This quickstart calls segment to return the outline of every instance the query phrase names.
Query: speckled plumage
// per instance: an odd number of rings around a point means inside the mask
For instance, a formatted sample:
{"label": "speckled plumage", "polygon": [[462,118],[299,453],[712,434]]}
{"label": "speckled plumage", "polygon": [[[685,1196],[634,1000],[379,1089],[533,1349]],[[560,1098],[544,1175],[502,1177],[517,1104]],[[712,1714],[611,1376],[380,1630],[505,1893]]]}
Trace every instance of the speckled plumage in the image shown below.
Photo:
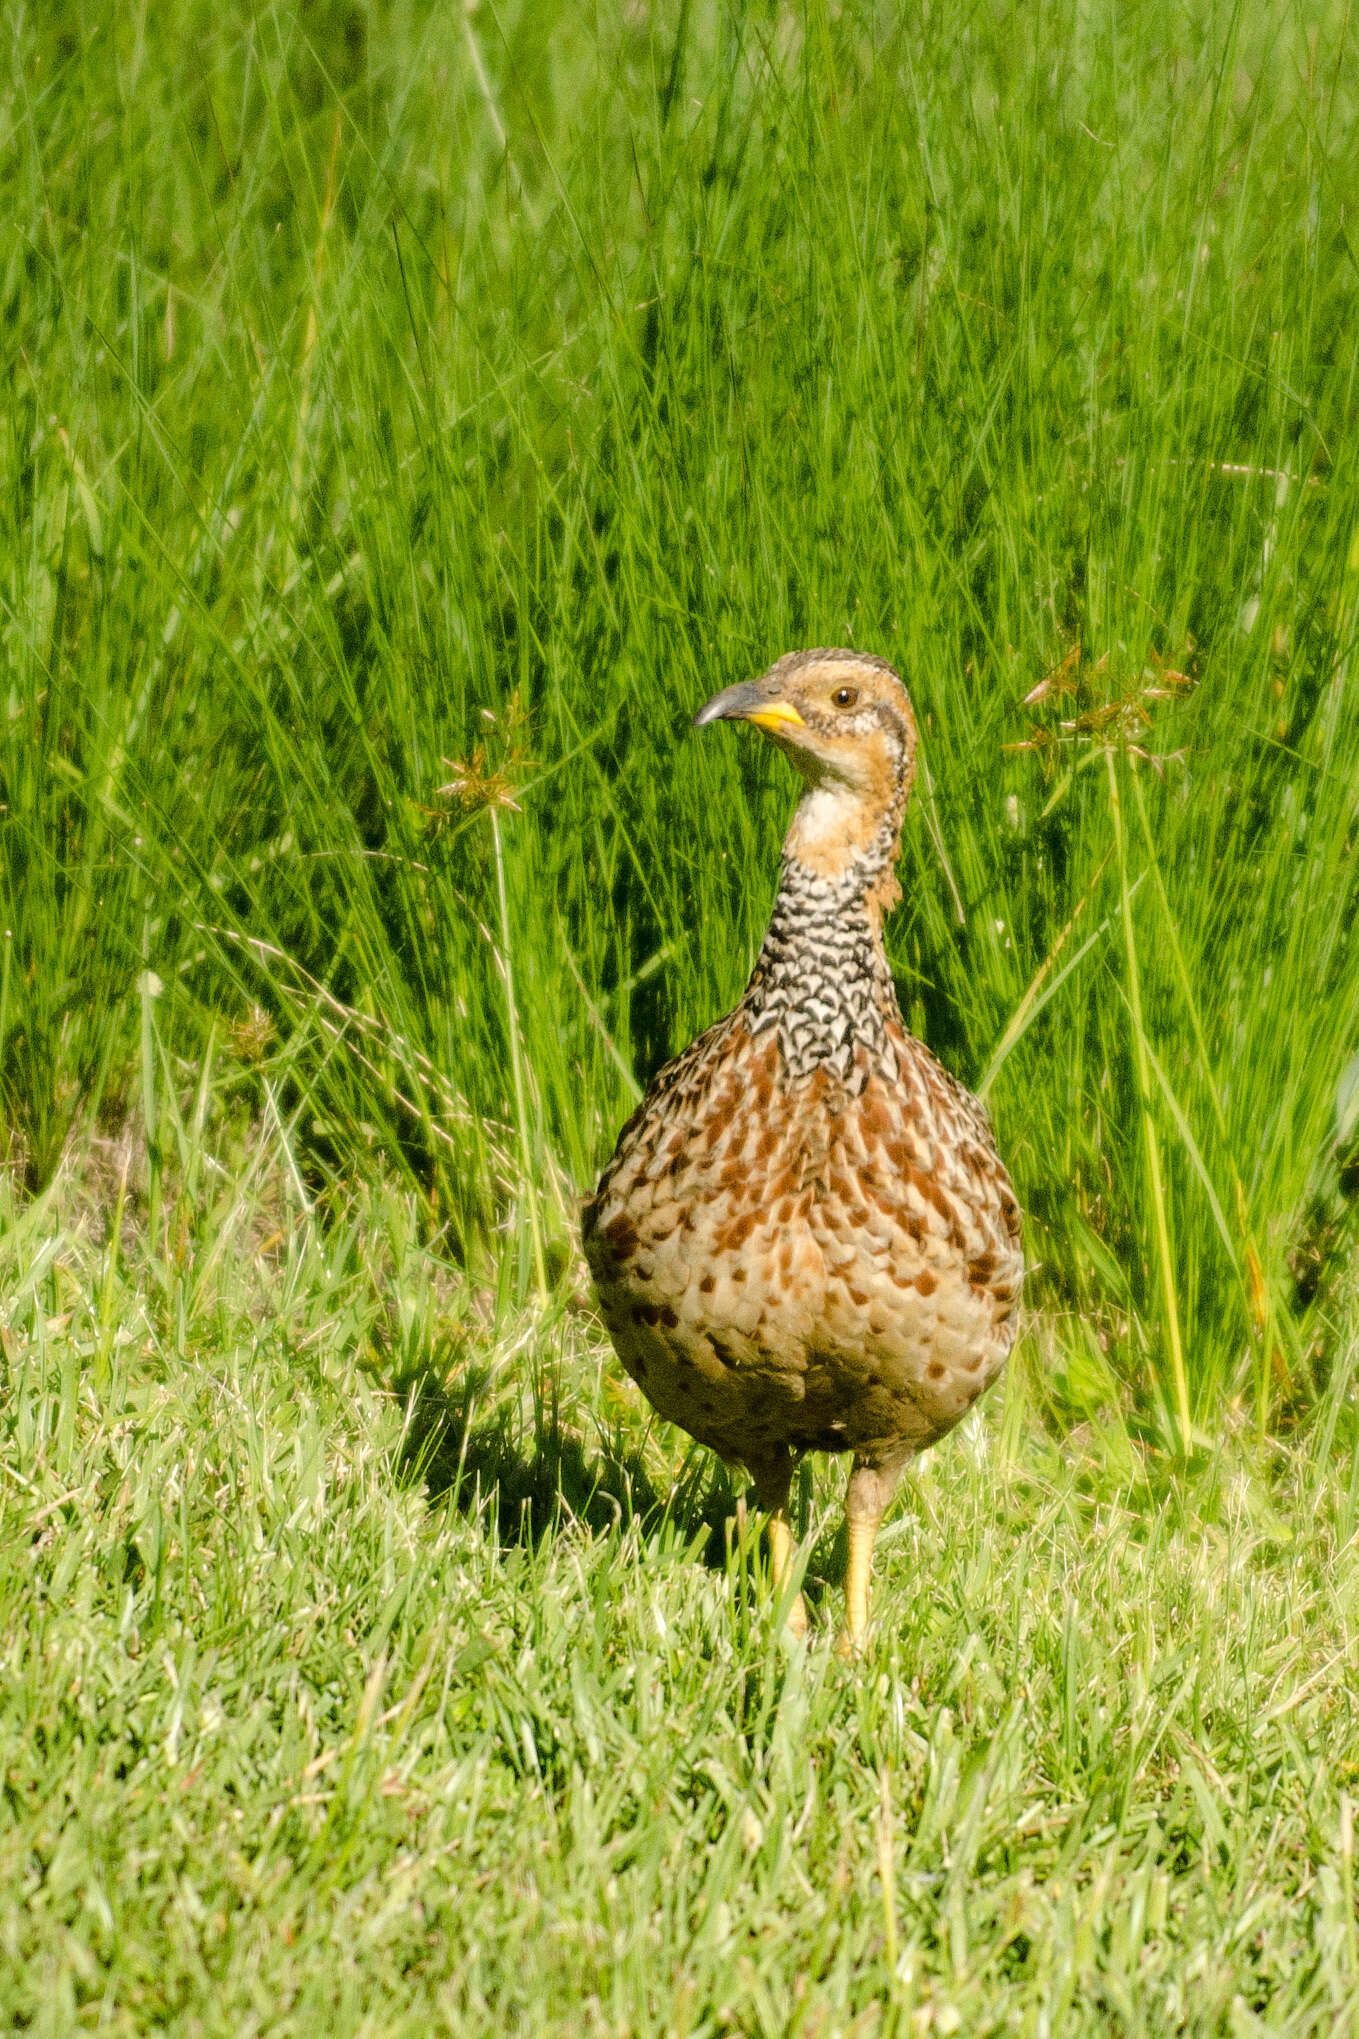
{"label": "speckled plumage", "polygon": [[882,943],[881,911],[898,896],[893,870],[914,768],[915,727],[906,693],[889,665],[853,652],[821,651],[784,658],[759,681],[721,694],[698,719],[755,719],[801,768],[808,783],[789,833],[771,925],[743,1000],[661,1071],[630,1121],[583,1217],[583,1239],[605,1323],[625,1367],[660,1414],[753,1475],[760,1497],[782,1524],[786,1570],[786,1500],[791,1469],[807,1450],[852,1453],[849,1638],[862,1642],[872,1534],[904,1462],[953,1426],[1000,1371],[1011,1343],[1022,1270],[1019,1213],[983,1109],[903,1027]]}

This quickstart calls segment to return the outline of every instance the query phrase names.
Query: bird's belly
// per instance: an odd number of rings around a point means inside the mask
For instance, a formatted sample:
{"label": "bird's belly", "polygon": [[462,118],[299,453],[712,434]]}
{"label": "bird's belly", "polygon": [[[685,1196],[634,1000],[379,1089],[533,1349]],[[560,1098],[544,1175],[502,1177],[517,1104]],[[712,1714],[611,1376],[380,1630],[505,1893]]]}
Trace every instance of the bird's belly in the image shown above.
{"label": "bird's belly", "polygon": [[729,1459],[751,1462],[789,1445],[798,1429],[809,1358],[824,1305],[824,1266],[811,1228],[805,1223],[780,1224],[772,1217],[745,1232],[738,1246],[726,1245],[720,1232],[702,1240],[691,1227],[672,1241],[650,1241],[622,1267],[615,1262],[597,1284],[604,1319],[623,1364],[659,1413]]}
{"label": "bird's belly", "polygon": [[696,1252],[692,1238],[671,1255],[660,1247],[638,1257],[638,1267],[599,1286],[606,1322],[625,1366],[659,1413],[729,1459],[750,1462],[776,1449],[850,1451],[871,1455],[923,1448],[954,1425],[1000,1370],[1009,1340],[993,1326],[990,1301],[938,1256],[930,1271],[917,1258],[832,1254],[812,1211],[805,1218],[750,1233],[736,1255]]}
{"label": "bird's belly", "polygon": [[850,1445],[858,1452],[888,1435],[912,1439],[916,1449],[942,1435],[962,1417],[1001,1370],[1011,1339],[1007,1317],[998,1323],[995,1296],[970,1280],[966,1265],[940,1252],[927,1260],[914,1255],[861,1257],[827,1270],[822,1308],[808,1360],[805,1389],[808,1406],[839,1413]]}

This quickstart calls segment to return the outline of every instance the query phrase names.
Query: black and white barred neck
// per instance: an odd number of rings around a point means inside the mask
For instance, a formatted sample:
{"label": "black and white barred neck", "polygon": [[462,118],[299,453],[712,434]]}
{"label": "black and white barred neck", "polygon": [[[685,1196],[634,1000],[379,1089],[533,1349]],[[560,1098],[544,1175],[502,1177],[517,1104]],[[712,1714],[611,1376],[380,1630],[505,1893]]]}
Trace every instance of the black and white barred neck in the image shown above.
{"label": "black and white barred neck", "polygon": [[874,1070],[891,1073],[890,1026],[901,1021],[881,933],[881,912],[871,903],[874,889],[896,861],[906,794],[904,785],[865,850],[835,879],[818,876],[785,852],[772,917],[742,1005],[753,1033],[776,1029],[787,1074],[796,1081],[824,1066],[856,1092]]}
{"label": "black and white barred neck", "polygon": [[[786,859],[771,920],[741,1010],[755,1035],[775,1028],[787,1075],[797,1081],[823,1066],[849,1087],[861,1088],[871,1070],[890,1067],[889,1025],[898,1012],[877,916],[868,909],[862,887],[820,878]],[[855,1051],[867,1049],[868,1067]]]}
{"label": "black and white barred neck", "polygon": [[755,722],[797,768],[806,784],[785,843],[779,890],[767,934],[738,1014],[757,1035],[775,1031],[787,1076],[796,1080],[826,1069],[856,1093],[875,1069],[892,1074],[891,1031],[901,1024],[881,936],[882,913],[900,894],[894,875],[903,818],[914,774],[916,733],[911,704],[897,672],[885,659],[844,648],[823,648],[786,654],[756,681],[737,683],[711,698],[694,718],[700,728],[723,718]]}
{"label": "black and white barred neck", "polygon": [[[913,732],[875,702],[845,723],[867,734],[875,727],[887,740],[893,779],[870,839],[833,878],[810,870],[794,849],[808,804],[826,796],[822,786],[808,785],[784,850],[774,909],[742,1007],[754,1035],[775,1029],[786,1074],[795,1082],[824,1067],[853,1091],[861,1090],[873,1070],[892,1074],[889,1026],[902,1024],[882,939],[882,895],[897,897],[892,872],[901,851],[901,829],[915,771]],[[808,659],[827,660],[823,651]]]}

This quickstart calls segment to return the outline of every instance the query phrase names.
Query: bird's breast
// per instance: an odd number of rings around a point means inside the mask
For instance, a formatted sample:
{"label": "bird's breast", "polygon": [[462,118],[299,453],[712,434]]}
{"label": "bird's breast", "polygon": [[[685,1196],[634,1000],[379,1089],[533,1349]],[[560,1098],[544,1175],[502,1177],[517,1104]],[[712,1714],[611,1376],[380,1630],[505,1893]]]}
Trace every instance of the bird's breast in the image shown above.
{"label": "bird's breast", "polygon": [[856,1447],[885,1430],[920,1443],[950,1427],[996,1374],[1008,1348],[1022,1267],[1009,1187],[979,1112],[915,1043],[903,1046],[889,1075],[871,1066],[846,1083],[820,1064],[801,1078],[791,1075],[776,1038],[743,1028],[721,1041],[633,1122],[587,1216],[586,1243],[608,1326],[626,1366],[661,1411],[724,1450],[757,1415],[765,1428],[783,1408],[790,1438]]}

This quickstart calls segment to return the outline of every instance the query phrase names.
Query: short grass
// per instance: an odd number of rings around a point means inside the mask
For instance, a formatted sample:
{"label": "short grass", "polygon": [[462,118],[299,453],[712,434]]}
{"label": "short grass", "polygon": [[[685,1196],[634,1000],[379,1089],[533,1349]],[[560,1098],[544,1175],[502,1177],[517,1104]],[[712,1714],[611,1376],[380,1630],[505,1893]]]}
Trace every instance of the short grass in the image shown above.
{"label": "short grass", "polygon": [[[0,644],[0,1590],[5,1602],[0,2011],[24,2030],[689,2032],[1342,2030],[1354,1998],[1355,1304],[1359,1120],[1356,634],[1359,630],[1359,71],[1344,5],[677,0],[560,8],[543,0],[156,0],[15,5],[0,98]],[[1030,1319],[1004,1398],[923,1466],[886,1532],[876,1644],[857,1672],[830,1659],[834,1491],[820,1472],[802,1492],[818,1621],[806,1656],[773,1642],[755,1554],[728,1530],[735,1492],[620,1385],[583,1296],[573,1208],[647,1074],[738,992],[763,923],[790,789],[779,760],[731,730],[686,737],[698,702],[796,643],[862,643],[900,663],[925,739],[889,944],[908,1018],[990,1105],[1028,1217]]]}
{"label": "short grass", "polygon": [[920,1464],[881,1546],[875,1640],[861,1667],[834,1655],[834,1496],[818,1485],[806,1521],[815,1625],[806,1648],[778,1639],[756,1554],[714,1532],[732,1495],[643,1424],[587,1314],[506,1308],[418,1245],[416,1212],[394,1191],[320,1217],[306,1208],[282,1144],[251,1139],[176,1225],[169,1262],[57,1191],[7,1218],[4,1443],[0,1463],[1,2020],[6,2030],[275,2034],[1107,2034],[1353,2033],[1359,1994],[1352,1804],[1359,1795],[1359,1476],[1322,1449],[1261,1452],[1231,1438],[1192,1476],[1169,1478],[1082,1435],[1053,1446],[1020,1367],[1002,1404]]}

